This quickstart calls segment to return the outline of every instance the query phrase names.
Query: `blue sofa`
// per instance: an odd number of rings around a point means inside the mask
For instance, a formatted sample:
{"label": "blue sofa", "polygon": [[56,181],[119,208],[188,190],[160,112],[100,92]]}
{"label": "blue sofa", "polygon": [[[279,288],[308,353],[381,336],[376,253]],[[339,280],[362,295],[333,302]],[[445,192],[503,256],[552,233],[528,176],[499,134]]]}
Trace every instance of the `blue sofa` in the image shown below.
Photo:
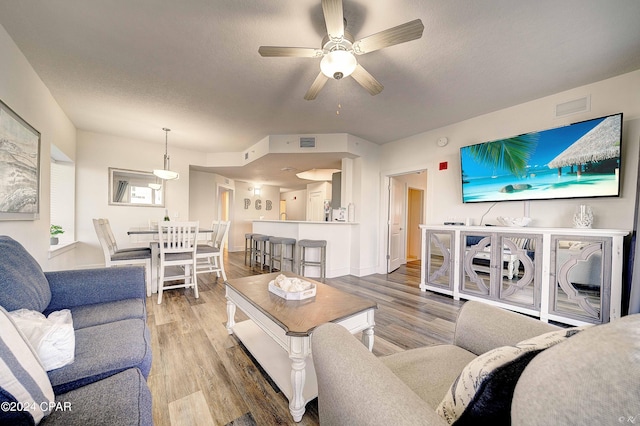
{"label": "blue sofa", "polygon": [[[151,349],[149,329],[146,324],[145,287],[144,268],[130,267],[44,272],[36,261],[18,242],[7,236],[0,236],[0,306],[7,311],[26,309],[42,312],[46,315],[56,310],[71,309],[75,334],[75,362],[46,373],[55,397],[55,402],[71,409],[51,409],[39,424],[44,425],[62,424],[67,425],[93,424],[144,425],[152,424],[151,397],[146,381],[151,367]],[[0,409],[0,424],[34,424],[28,413],[11,413]],[[17,398],[0,386],[0,402],[15,402]],[[1,329],[0,336],[4,338],[9,331]]]}

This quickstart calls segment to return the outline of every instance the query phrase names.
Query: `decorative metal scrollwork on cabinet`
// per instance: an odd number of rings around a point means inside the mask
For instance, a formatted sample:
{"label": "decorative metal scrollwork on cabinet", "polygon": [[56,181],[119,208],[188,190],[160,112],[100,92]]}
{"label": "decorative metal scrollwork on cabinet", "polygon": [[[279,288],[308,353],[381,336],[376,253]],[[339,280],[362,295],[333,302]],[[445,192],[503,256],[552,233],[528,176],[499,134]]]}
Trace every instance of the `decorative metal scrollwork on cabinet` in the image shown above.
{"label": "decorative metal scrollwork on cabinet", "polygon": [[453,258],[452,253],[454,238],[454,232],[428,232],[427,238],[423,240],[425,266],[427,273],[429,283],[442,289],[452,292],[453,288]]}
{"label": "decorative metal scrollwork on cabinet", "polygon": [[541,246],[542,235],[505,234],[501,233],[473,233],[461,232],[461,240],[464,244],[462,255],[463,263],[460,293],[475,295],[535,309],[539,309],[540,303],[540,257],[536,255],[536,247]]}
{"label": "decorative metal scrollwork on cabinet", "polygon": [[610,262],[605,261],[610,258],[611,246],[611,238],[591,238],[583,237],[578,239],[574,236],[552,236],[551,255],[552,269],[555,273],[555,284],[551,296],[550,312],[590,322],[607,322],[609,318],[609,298],[611,282]]}
{"label": "decorative metal scrollwork on cabinet", "polygon": [[423,235],[423,261],[420,288],[451,295],[455,298],[476,299],[541,318],[570,324],[603,323],[620,316],[621,304],[623,239],[628,231],[566,228],[526,228],[443,226],[420,225]]}

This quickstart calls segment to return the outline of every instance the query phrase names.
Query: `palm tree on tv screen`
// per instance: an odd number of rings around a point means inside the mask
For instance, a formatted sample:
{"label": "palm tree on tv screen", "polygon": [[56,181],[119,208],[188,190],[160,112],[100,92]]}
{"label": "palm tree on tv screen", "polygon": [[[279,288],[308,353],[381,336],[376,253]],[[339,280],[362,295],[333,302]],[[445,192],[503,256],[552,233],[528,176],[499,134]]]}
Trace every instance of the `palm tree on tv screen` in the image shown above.
{"label": "palm tree on tv screen", "polygon": [[491,167],[507,170],[512,174],[518,177],[526,177],[528,161],[537,146],[537,142],[539,137],[537,133],[528,134],[481,144],[473,145],[469,147],[469,154],[479,162]]}

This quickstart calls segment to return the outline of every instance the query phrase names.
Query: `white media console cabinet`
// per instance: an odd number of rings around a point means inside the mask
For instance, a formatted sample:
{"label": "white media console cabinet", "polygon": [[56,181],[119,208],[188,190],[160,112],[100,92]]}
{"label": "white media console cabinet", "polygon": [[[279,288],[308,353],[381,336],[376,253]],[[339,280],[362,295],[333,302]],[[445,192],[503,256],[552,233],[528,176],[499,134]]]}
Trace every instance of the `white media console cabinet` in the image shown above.
{"label": "white media console cabinet", "polygon": [[623,257],[623,240],[629,231],[606,229],[539,228],[476,226],[420,225],[422,236],[422,264],[420,288],[453,296],[455,300],[463,299],[478,300],[537,317],[544,321],[550,320],[573,325],[607,322],[621,316]]}

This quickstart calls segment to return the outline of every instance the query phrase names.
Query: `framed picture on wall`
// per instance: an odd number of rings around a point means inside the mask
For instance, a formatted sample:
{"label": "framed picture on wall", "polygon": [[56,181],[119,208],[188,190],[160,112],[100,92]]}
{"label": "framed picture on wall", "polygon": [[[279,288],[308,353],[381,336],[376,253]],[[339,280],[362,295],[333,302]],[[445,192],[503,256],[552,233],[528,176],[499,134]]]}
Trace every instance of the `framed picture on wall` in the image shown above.
{"label": "framed picture on wall", "polygon": [[25,121],[3,102],[0,100],[0,220],[34,220],[39,218],[40,196],[40,146],[41,142],[40,133]]}

